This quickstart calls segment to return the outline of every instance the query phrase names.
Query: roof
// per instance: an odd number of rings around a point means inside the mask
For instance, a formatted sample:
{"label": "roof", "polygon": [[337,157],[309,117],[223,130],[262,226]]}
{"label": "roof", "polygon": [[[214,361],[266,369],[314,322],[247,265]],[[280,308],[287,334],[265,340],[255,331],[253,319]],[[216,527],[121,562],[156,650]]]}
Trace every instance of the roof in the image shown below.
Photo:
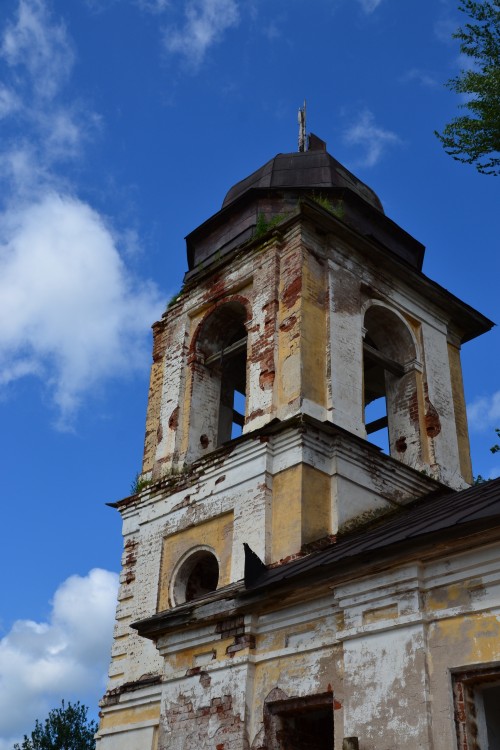
{"label": "roof", "polygon": [[233,186],[226,195],[221,208],[224,208],[248,191],[255,188],[272,188],[281,189],[286,188],[310,190],[315,188],[320,191],[330,188],[346,188],[351,190],[377,210],[383,213],[383,208],[381,202],[375,192],[348,170],[326,151],[326,143],[311,133],[309,151],[278,154],[250,175]]}
{"label": "roof", "polygon": [[434,492],[411,504],[399,508],[397,513],[366,525],[346,535],[323,550],[269,569],[255,559],[254,553],[246,551],[246,562],[250,561],[251,570],[245,570],[245,581],[238,581],[167,611],[157,613],[131,625],[143,636],[155,639],[164,632],[211,619],[217,619],[228,610],[234,613],[250,607],[270,588],[288,586],[309,586],[314,581],[333,581],[336,576],[359,575],[360,567],[367,571],[370,563],[385,565],[388,558],[400,560],[424,549],[446,554],[443,541],[451,551],[453,539],[470,545],[470,536],[480,533],[494,532],[497,538],[500,525],[500,478],[457,492],[444,490],[438,495]]}
{"label": "roof", "polygon": [[266,569],[246,588],[253,590],[285,582],[331,566],[371,553],[371,556],[403,545],[410,550],[409,542],[416,542],[449,532],[469,532],[500,525],[500,479],[479,484],[458,492],[453,491],[437,497],[434,493],[401,508],[387,519],[350,533],[324,550],[276,567]]}

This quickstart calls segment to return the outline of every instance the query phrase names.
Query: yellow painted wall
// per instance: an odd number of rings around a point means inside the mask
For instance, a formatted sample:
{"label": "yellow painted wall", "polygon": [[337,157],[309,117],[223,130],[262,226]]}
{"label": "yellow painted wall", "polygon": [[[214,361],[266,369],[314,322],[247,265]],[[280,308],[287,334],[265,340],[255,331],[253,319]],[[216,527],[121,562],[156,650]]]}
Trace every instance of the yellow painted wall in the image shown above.
{"label": "yellow painted wall", "polygon": [[113,728],[131,725],[135,725],[140,722],[159,720],[160,714],[160,701],[140,706],[127,708],[104,713],[101,719],[100,730],[108,730]]}
{"label": "yellow painted wall", "polygon": [[302,464],[302,544],[306,544],[323,537],[331,532],[331,480],[329,476],[315,468],[306,464]]}
{"label": "yellow painted wall", "polygon": [[142,471],[147,472],[153,470],[157,441],[157,431],[159,420],[160,405],[161,401],[164,363],[162,360],[152,364],[151,370],[147,412],[146,419],[146,430],[143,461]]}
{"label": "yellow painted wall", "polygon": [[448,350],[454,410],[458,441],[460,466],[462,475],[467,482],[472,483],[473,479],[471,462],[466,409],[465,402],[459,349],[448,342]]}
{"label": "yellow painted wall", "polygon": [[323,267],[312,255],[308,254],[304,257],[303,276],[301,350],[302,364],[302,396],[315,402],[321,406],[326,406],[327,385],[326,381],[327,365],[327,312],[325,308],[327,299],[327,275]]}
{"label": "yellow painted wall", "polygon": [[201,546],[208,546],[214,550],[219,562],[219,588],[230,583],[231,556],[233,529],[233,511],[230,512],[175,533],[164,538],[163,543],[159,593],[158,598],[158,611],[169,609],[169,589],[173,571],[181,558],[192,549]]}
{"label": "yellow painted wall", "polygon": [[317,469],[305,464],[299,464],[276,474],[273,478],[272,507],[272,561],[274,562],[299,552],[302,545],[326,536],[331,530],[331,518],[330,477]]}

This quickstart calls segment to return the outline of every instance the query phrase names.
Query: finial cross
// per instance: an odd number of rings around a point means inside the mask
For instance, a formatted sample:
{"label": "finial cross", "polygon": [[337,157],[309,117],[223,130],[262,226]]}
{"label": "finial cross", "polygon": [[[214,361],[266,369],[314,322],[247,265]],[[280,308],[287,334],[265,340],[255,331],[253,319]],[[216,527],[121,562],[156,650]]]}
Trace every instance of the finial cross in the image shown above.
{"label": "finial cross", "polygon": [[298,143],[298,151],[303,153],[306,149],[306,101],[304,100],[303,107],[299,108],[298,115],[299,130]]}

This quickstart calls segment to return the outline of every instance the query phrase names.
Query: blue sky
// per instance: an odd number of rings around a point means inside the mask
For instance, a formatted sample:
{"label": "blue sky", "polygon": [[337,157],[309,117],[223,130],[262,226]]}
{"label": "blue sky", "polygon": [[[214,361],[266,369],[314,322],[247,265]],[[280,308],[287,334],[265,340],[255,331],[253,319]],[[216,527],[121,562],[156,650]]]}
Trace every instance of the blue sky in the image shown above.
{"label": "blue sky", "polygon": [[[451,34],[461,21],[454,0],[129,0],[2,0],[0,7],[0,405],[4,537],[1,551],[0,668],[0,750],[5,750],[63,697],[94,705],[103,691],[121,547],[119,515],[104,504],[126,496],[141,461],[151,342],[150,327],[181,284],[186,265],[183,237],[219,209],[227,189],[277,153],[297,150],[297,108],[308,98],[308,129],[327,141],[331,153],[377,191],[389,216],[428,247],[423,271],[493,320],[498,319],[498,178],[483,176],[447,157],[433,133],[455,115],[460,100],[442,86],[464,64]],[[500,423],[499,334],[497,329],[464,347],[463,359],[475,472],[487,477],[500,475],[500,458],[488,452]]]}

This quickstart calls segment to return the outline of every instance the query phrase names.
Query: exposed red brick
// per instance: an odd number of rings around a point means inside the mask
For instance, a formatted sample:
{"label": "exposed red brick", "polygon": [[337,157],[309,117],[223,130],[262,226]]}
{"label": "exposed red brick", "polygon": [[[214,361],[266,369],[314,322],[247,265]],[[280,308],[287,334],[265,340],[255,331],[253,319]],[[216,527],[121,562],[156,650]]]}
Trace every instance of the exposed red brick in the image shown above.
{"label": "exposed red brick", "polygon": [[163,321],[160,321],[155,323],[152,327],[153,333],[153,362],[157,362],[163,359],[166,349],[166,339],[164,332],[165,325]]}
{"label": "exposed red brick", "polygon": [[251,413],[248,416],[246,421],[248,422],[255,418],[263,415],[264,413],[263,409],[259,408],[260,409],[255,410]]}
{"label": "exposed red brick", "polygon": [[265,390],[272,387],[274,383],[275,377],[275,369],[271,370],[265,370],[260,373],[259,378],[259,385],[262,390]]}
{"label": "exposed red brick", "polygon": [[286,332],[293,328],[297,321],[297,317],[294,315],[292,315],[280,324],[279,329],[284,332]]}
{"label": "exposed red brick", "polygon": [[415,390],[409,400],[408,406],[409,410],[409,416],[412,423],[417,423],[419,418],[419,413],[418,398],[417,391]]}
{"label": "exposed red brick", "polygon": [[282,294],[282,300],[286,308],[289,309],[295,304],[301,293],[302,287],[302,279],[300,275],[299,275],[285,288]]}
{"label": "exposed red brick", "polygon": [[425,423],[427,435],[432,438],[436,437],[441,431],[441,427],[440,420],[439,416],[436,410],[428,398],[427,397],[426,402],[427,409],[425,416]]}
{"label": "exposed red brick", "polygon": [[168,425],[171,430],[176,430],[178,426],[179,416],[179,406],[177,405],[173,410],[169,418]]}

